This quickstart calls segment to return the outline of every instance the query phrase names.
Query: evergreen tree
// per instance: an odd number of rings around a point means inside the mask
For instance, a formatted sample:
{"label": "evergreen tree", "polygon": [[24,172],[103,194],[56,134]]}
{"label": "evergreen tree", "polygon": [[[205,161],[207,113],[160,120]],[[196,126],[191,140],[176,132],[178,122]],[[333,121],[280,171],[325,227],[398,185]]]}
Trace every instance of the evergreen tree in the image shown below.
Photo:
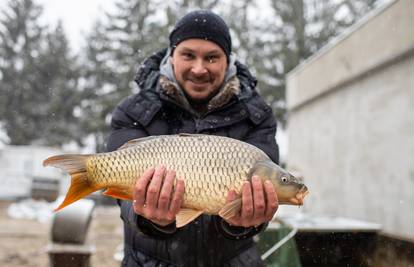
{"label": "evergreen tree", "polygon": [[42,73],[38,78],[43,90],[42,98],[45,103],[45,107],[43,113],[39,114],[40,120],[37,127],[41,126],[39,133],[41,135],[38,142],[47,145],[61,145],[69,142],[74,141],[81,146],[86,134],[81,127],[80,122],[79,114],[76,114],[75,110],[79,110],[79,105],[84,101],[86,101],[88,96],[79,88],[80,69],[78,65],[77,60],[71,53],[68,41],[64,33],[60,21],[54,31],[47,34],[46,41],[46,48],[42,53],[40,57]]}
{"label": "evergreen tree", "polygon": [[46,26],[41,26],[38,20],[42,13],[42,7],[36,4],[31,0],[18,0],[8,2],[8,8],[2,12],[2,18],[0,22],[0,79],[1,85],[0,120],[11,145],[24,145],[31,144],[58,145],[73,139],[71,132],[77,132],[73,129],[68,129],[67,123],[71,123],[74,108],[71,104],[71,97],[75,97],[77,80],[76,73],[73,68],[73,62],[68,56],[67,41],[59,25],[55,32],[48,33]]}
{"label": "evergreen tree", "polygon": [[[38,97],[38,92],[35,91],[36,79],[39,74],[39,70],[36,67],[39,55],[39,48],[44,45],[43,41],[45,29],[37,21],[42,11],[41,7],[36,5],[30,0],[10,1],[8,4],[8,9],[2,12],[1,26],[0,31],[1,40],[0,45],[0,53],[1,63],[0,67],[1,77],[1,90],[0,119],[3,123],[3,127],[10,140],[10,144],[19,145],[31,143],[37,130],[35,123],[37,118],[32,111],[33,106]],[[41,103],[35,103],[40,106]]]}
{"label": "evergreen tree", "polygon": [[106,15],[104,19],[97,22],[91,34],[88,38],[87,57],[84,67],[85,89],[92,98],[82,105],[83,127],[88,133],[93,134],[98,151],[104,150],[104,142],[107,137],[109,128],[110,114],[117,103],[126,96],[138,91],[134,79],[136,71],[145,58],[165,46],[167,42],[167,37],[165,33],[165,25],[156,18],[164,15],[159,12],[157,2],[148,0],[144,1],[129,0],[116,2],[117,11]]}

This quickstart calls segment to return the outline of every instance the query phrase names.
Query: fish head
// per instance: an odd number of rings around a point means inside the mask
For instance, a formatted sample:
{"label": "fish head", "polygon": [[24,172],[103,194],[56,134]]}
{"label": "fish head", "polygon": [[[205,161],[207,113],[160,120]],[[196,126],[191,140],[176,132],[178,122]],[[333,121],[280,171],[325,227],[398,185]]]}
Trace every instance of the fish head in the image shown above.
{"label": "fish head", "polygon": [[249,174],[250,179],[254,175],[258,175],[263,181],[268,180],[272,183],[275,189],[278,199],[279,204],[298,205],[303,205],[304,197],[309,193],[308,188],[304,184],[302,178],[296,177],[282,168],[280,166],[269,160],[264,161],[258,161],[251,170]]}

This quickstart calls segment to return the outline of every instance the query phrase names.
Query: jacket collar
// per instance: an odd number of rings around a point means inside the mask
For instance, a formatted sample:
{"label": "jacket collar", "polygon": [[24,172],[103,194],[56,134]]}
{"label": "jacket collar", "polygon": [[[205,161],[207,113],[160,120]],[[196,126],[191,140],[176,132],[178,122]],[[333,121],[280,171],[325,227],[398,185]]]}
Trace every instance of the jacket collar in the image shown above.
{"label": "jacket collar", "polygon": [[[194,114],[201,115],[200,111],[196,111],[190,104],[187,98],[177,84],[171,81],[165,76],[161,75],[159,81],[159,86],[160,94],[165,96],[168,100],[176,103],[180,106]],[[240,93],[240,83],[238,78],[235,76],[225,84],[218,94],[213,97],[208,103],[205,110],[201,113],[207,113],[211,111],[219,108],[225,105],[230,102],[233,97],[237,97]]]}

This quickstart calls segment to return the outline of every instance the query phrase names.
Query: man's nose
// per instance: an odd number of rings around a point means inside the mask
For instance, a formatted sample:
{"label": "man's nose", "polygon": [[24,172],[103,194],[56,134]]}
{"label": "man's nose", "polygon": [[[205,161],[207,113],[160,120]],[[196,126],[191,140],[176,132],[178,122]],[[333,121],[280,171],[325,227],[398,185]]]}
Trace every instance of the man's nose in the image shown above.
{"label": "man's nose", "polygon": [[196,60],[193,65],[191,71],[196,75],[202,75],[208,72],[207,71],[207,70],[203,61],[204,60]]}

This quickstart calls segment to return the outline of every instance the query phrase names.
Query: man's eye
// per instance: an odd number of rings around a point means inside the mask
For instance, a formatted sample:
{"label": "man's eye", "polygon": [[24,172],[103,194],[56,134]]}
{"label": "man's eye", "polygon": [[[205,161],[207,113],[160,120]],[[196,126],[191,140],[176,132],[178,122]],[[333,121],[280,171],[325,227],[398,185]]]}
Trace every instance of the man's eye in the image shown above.
{"label": "man's eye", "polygon": [[192,59],[195,57],[190,53],[183,53],[182,56],[186,59]]}
{"label": "man's eye", "polygon": [[218,56],[214,55],[210,56],[209,57],[208,55],[207,60],[209,63],[213,63],[217,61],[218,60]]}

